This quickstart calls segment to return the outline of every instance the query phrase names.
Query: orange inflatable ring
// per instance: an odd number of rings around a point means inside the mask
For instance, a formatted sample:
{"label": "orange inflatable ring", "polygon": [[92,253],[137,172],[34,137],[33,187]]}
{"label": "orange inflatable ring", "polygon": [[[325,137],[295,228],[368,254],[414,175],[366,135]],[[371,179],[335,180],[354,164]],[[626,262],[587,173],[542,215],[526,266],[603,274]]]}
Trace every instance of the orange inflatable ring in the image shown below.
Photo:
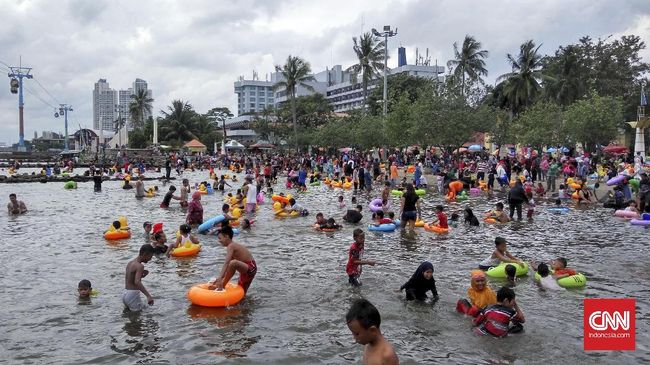
{"label": "orange inflatable ring", "polygon": [[410,165],[409,167],[408,165],[407,172],[407,173],[412,174],[415,172],[415,167],[414,165]]}
{"label": "orange inflatable ring", "polygon": [[579,195],[577,191],[573,193],[572,192],[571,198],[574,200],[579,200]]}
{"label": "orange inflatable ring", "polygon": [[201,248],[201,244],[195,244],[191,243],[193,244],[187,244],[176,248],[171,251],[171,256],[178,257],[183,257],[192,256],[198,254]]}
{"label": "orange inflatable ring", "polygon": [[492,218],[485,218],[484,221],[485,223],[490,224],[495,224],[499,223],[496,219]]}
{"label": "orange inflatable ring", "polygon": [[582,188],[583,187],[579,184],[577,183],[573,183],[568,185],[574,190],[578,190]]}
{"label": "orange inflatable ring", "polygon": [[456,180],[449,183],[449,186],[450,190],[455,192],[456,193],[457,193],[463,190],[463,183],[460,181]]}
{"label": "orange inflatable ring", "polygon": [[104,234],[104,238],[108,240],[112,240],[127,239],[131,237],[131,233],[130,230],[115,230],[113,231],[109,231]]}
{"label": "orange inflatable ring", "polygon": [[342,187],[345,189],[349,189],[354,185],[350,182],[345,182]]}
{"label": "orange inflatable ring", "polygon": [[280,202],[285,204],[289,204],[289,198],[285,196],[275,195],[272,196],[272,201],[276,202]]}
{"label": "orange inflatable ring", "polygon": [[436,224],[432,225],[428,224],[424,224],[424,228],[426,231],[433,232],[438,234],[442,234],[450,232],[448,228],[443,228]]}
{"label": "orange inflatable ring", "polygon": [[187,297],[190,302],[195,305],[207,307],[225,307],[239,303],[244,298],[245,294],[244,289],[240,286],[232,283],[228,283],[224,291],[217,291],[208,289],[209,284],[197,284],[188,290]]}

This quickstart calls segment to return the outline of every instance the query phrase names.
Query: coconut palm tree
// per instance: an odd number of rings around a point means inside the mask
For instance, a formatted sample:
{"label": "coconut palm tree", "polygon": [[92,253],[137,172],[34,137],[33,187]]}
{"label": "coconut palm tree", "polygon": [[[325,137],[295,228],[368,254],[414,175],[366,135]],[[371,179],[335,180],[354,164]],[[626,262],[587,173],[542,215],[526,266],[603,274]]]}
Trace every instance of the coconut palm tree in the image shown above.
{"label": "coconut palm tree", "polygon": [[383,41],[377,41],[370,32],[366,32],[358,38],[353,37],[353,49],[358,59],[358,63],[348,68],[347,71],[352,73],[353,82],[357,82],[358,75],[361,74],[362,89],[363,97],[363,110],[365,113],[366,107],[366,101],[368,84],[374,77],[379,75],[379,71],[384,69],[384,62],[385,45]]}
{"label": "coconut palm tree", "polygon": [[151,115],[152,111],[152,104],[154,100],[153,98],[149,97],[147,90],[139,89],[136,93],[130,96],[131,100],[129,107],[129,111],[134,128],[143,128],[146,119],[145,114]]}
{"label": "coconut palm tree", "polygon": [[541,82],[552,79],[543,73],[542,67],[543,63],[542,57],[538,52],[541,45],[536,47],[534,41],[530,40],[520,45],[520,53],[516,58],[509,54],[507,56],[508,61],[511,65],[513,71],[500,76],[496,81],[503,82],[503,94],[506,99],[512,113],[516,114],[524,108],[532,104],[532,103],[542,89]]}
{"label": "coconut palm tree", "polygon": [[194,129],[194,125],[196,113],[190,104],[181,100],[173,100],[172,105],[167,107],[168,111],[160,110],[163,115],[161,122],[161,129],[164,141],[177,141],[178,143],[196,138],[197,138]]}
{"label": "coconut palm tree", "polygon": [[296,57],[289,55],[284,66],[275,65],[276,71],[280,73],[282,77],[282,81],[277,82],[273,87],[274,90],[283,89],[289,98],[291,106],[294,135],[294,141],[296,150],[298,149],[297,126],[297,121],[295,100],[297,88],[300,86],[310,91],[314,91],[314,88],[307,83],[316,80],[311,74],[311,69],[309,63],[299,57]]}
{"label": "coconut palm tree", "polygon": [[467,74],[467,81],[481,81],[481,76],[487,76],[488,72],[486,68],[484,59],[488,57],[488,51],[481,49],[481,43],[476,40],[473,36],[466,35],[463,42],[462,47],[459,52],[457,41],[453,43],[455,58],[456,59],[448,61],[447,66],[454,69],[453,74],[456,80],[461,80],[461,93],[464,97]]}

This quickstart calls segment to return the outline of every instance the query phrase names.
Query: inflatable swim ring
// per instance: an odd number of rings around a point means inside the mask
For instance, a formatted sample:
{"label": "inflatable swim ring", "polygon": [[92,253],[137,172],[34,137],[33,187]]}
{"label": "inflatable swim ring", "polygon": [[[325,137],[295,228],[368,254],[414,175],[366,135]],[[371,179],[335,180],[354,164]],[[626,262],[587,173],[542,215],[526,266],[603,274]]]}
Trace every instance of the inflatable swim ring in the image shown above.
{"label": "inflatable swim ring", "polygon": [[201,244],[188,243],[187,244],[180,246],[176,248],[171,251],[171,256],[178,257],[183,257],[192,256],[198,254],[201,248]]}
{"label": "inflatable swim ring", "polygon": [[636,219],[632,219],[630,222],[631,225],[650,226],[650,220]]}
{"label": "inflatable swim ring", "polygon": [[400,190],[391,190],[390,194],[394,196],[401,197],[403,196],[404,192]]}
{"label": "inflatable swim ring", "polygon": [[195,305],[207,307],[224,307],[237,304],[244,298],[245,294],[244,289],[240,286],[232,283],[228,283],[224,291],[217,291],[208,289],[209,284],[197,284],[188,290],[187,297],[190,302]]}
{"label": "inflatable swim ring", "polygon": [[77,187],[77,183],[74,181],[67,181],[64,185],[64,189],[68,189],[66,190],[72,189],[76,189]]}
{"label": "inflatable swim ring", "polygon": [[263,204],[265,199],[265,193],[262,191],[260,191],[257,195],[256,200],[258,205],[259,204]]}
{"label": "inflatable swim ring", "polygon": [[342,187],[342,183],[337,181],[332,181],[330,184],[330,186],[334,188],[338,188]]}
{"label": "inflatable swim ring", "polygon": [[394,223],[389,223],[387,224],[382,224],[377,226],[375,225],[369,225],[368,228],[369,231],[391,232],[395,231],[396,227],[398,226]]}
{"label": "inflatable swim ring", "polygon": [[221,214],[207,220],[202,223],[198,228],[198,233],[205,233],[209,230],[216,224],[224,220],[225,216]]}
{"label": "inflatable swim ring", "polygon": [[351,189],[353,185],[351,182],[346,182],[342,184],[342,188],[347,189]]}
{"label": "inflatable swim ring", "polygon": [[322,183],[318,180],[316,180],[312,182],[308,185],[313,186],[320,186],[321,184]]}
{"label": "inflatable swim ring", "polygon": [[455,197],[457,201],[465,201],[469,199],[469,197],[466,192],[467,191],[461,191],[463,192]]}
{"label": "inflatable swim ring", "polygon": [[471,188],[470,191],[470,195],[473,196],[479,196],[481,192],[481,189],[479,188]]}
{"label": "inflatable swim ring", "polygon": [[127,239],[131,237],[131,233],[130,230],[125,230],[119,229],[121,230],[115,230],[109,231],[104,234],[104,238],[107,240],[112,240]]}
{"label": "inflatable swim ring", "polygon": [[[416,220],[415,224],[413,225],[416,227],[420,228],[425,226],[425,222],[422,220]],[[397,224],[399,224],[398,222]]]}
{"label": "inflatable swim ring", "polygon": [[424,226],[423,226],[426,231],[433,232],[438,234],[442,234],[450,232],[448,228],[442,228],[436,224],[432,225],[428,224],[424,224]]}
{"label": "inflatable swim ring", "polygon": [[639,214],[635,212],[623,210],[617,210],[614,212],[614,216],[622,218],[631,218],[629,219],[639,218]]}
{"label": "inflatable swim ring", "polygon": [[562,214],[570,212],[571,209],[567,207],[559,206],[561,207],[550,207],[546,209],[550,212],[556,213],[560,213]]}
{"label": "inflatable swim ring", "polygon": [[300,216],[300,213],[296,211],[293,211],[289,213],[285,212],[283,212],[275,214],[276,217],[286,218],[288,217],[292,217],[292,218]]}
{"label": "inflatable swim ring", "polygon": [[285,204],[289,204],[289,197],[277,195],[273,195],[272,197],[272,201],[277,202],[283,203]]}
{"label": "inflatable swim ring", "polygon": [[376,198],[369,203],[369,209],[373,212],[377,212],[382,210],[383,209],[382,204],[382,199],[380,198]]}
{"label": "inflatable swim ring", "polygon": [[[584,287],[587,281],[586,277],[581,273],[577,273],[577,274],[561,278],[557,280],[558,285],[564,288],[577,288]],[[534,277],[536,281],[541,281],[541,276],[536,272]]]}
{"label": "inflatable swim ring", "polygon": [[616,185],[624,180],[627,177],[624,175],[618,175],[608,180],[606,183],[607,186],[611,186]]}
{"label": "inflatable swim ring", "polygon": [[490,268],[486,271],[486,275],[493,278],[506,278],[505,268],[508,264],[512,265],[516,267],[516,276],[525,276],[528,272],[528,264],[524,262],[523,265],[524,266],[514,263],[501,262],[498,266]]}
{"label": "inflatable swim ring", "polygon": [[416,189],[415,192],[418,196],[422,196],[426,195],[426,190],[424,189]]}

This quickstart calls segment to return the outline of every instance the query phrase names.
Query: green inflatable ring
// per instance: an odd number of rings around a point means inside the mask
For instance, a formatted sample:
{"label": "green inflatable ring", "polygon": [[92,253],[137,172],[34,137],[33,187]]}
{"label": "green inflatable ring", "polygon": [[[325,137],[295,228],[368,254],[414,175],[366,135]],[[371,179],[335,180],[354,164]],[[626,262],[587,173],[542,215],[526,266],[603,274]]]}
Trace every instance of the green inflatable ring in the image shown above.
{"label": "green inflatable ring", "polygon": [[318,180],[315,181],[309,184],[311,186],[320,186],[321,184],[322,183]]}
{"label": "green inflatable ring", "polygon": [[77,185],[75,181],[67,181],[64,185],[64,189],[76,189],[77,187]]}
{"label": "green inflatable ring", "polygon": [[426,190],[424,189],[416,189],[415,191],[418,196],[424,196],[426,194]]}
{"label": "green inflatable ring", "polygon": [[[557,280],[558,285],[564,288],[576,288],[585,287],[587,280],[583,273],[576,273],[578,274],[562,278]],[[536,281],[541,281],[541,276],[536,272],[534,276]]]}
{"label": "green inflatable ring", "polygon": [[513,263],[502,262],[497,266],[489,269],[485,271],[487,276],[494,278],[506,278],[505,267],[509,264],[516,266],[516,276],[525,276],[528,272],[528,264],[524,262],[523,266]]}
{"label": "green inflatable ring", "polygon": [[403,191],[399,190],[391,190],[391,195],[399,197],[402,197],[403,195]]}

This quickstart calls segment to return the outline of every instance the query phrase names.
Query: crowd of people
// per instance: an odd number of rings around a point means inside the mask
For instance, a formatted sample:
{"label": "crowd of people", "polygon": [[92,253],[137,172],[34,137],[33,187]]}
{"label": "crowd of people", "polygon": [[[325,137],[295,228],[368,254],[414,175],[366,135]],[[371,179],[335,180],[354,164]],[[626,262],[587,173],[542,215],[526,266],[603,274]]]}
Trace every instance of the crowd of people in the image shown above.
{"label": "crowd of people", "polygon": [[[348,210],[342,195],[335,197],[340,209],[345,212],[341,220],[354,226],[363,219],[363,207],[356,201],[363,193],[367,197],[378,191],[378,202],[372,216],[374,226],[394,224],[410,232],[421,222],[433,228],[445,230],[463,223],[472,226],[494,223],[506,223],[515,218],[523,219],[522,206],[527,206],[527,218],[532,219],[535,213],[535,199],[550,199],[560,206],[566,198],[583,205],[595,202],[595,185],[620,174],[629,174],[615,188],[614,196],[617,202],[624,191],[625,204],[640,208],[641,212],[650,207],[650,180],[643,170],[643,161],[616,162],[584,154],[576,158],[568,155],[534,154],[500,157],[485,153],[457,156],[447,154],[437,155],[430,151],[388,151],[378,150],[329,154],[248,154],[195,157],[191,160],[171,153],[164,164],[163,183],[168,186],[159,206],[164,210],[177,202],[186,214],[186,222],[179,227],[176,241],[168,244],[162,223],[145,222],[144,230],[148,242],[140,248],[138,256],[126,264],[125,291],[122,297],[125,307],[132,311],[140,311],[155,302],[141,280],[149,274],[144,265],[155,255],[168,255],[177,247],[200,240],[191,232],[205,221],[201,197],[206,194],[221,194],[227,200],[222,209],[224,219],[209,230],[227,250],[219,276],[210,282],[210,289],[222,290],[238,272],[239,284],[247,292],[258,270],[253,254],[242,244],[233,241],[233,225],[240,224],[242,229],[254,229],[259,195],[278,196],[282,202],[275,215],[296,213],[304,217],[310,213],[298,200],[288,194],[274,194],[274,190],[301,192],[319,183],[347,185],[355,192]],[[516,268],[526,264],[507,250],[505,238],[496,237],[494,251],[471,272],[466,298],[458,301],[456,310],[473,318],[474,333],[502,337],[523,331],[524,315],[510,286],[516,284]],[[397,355],[380,330],[380,315],[376,307],[366,300],[359,300],[352,305],[346,317],[347,324],[356,341],[365,346],[364,363],[397,363]],[[495,181],[509,208],[509,215],[504,211],[505,205],[502,201],[483,216],[477,215],[468,207],[448,217],[445,205],[436,205],[433,222],[423,222],[421,189],[444,197],[458,186],[453,197],[460,197],[460,191],[476,191],[480,194],[495,194]],[[411,278],[399,288],[405,292],[405,300],[427,301],[429,291],[433,302],[438,298],[432,262],[425,261],[418,265]],[[357,227],[353,232],[345,271],[352,286],[360,286],[363,267],[376,265],[376,261],[365,258],[365,231]],[[544,290],[559,289],[556,280],[577,273],[567,266],[567,260],[561,257],[549,263],[528,263],[539,275],[538,285]],[[130,185],[131,176],[138,176],[135,185],[135,198],[142,198],[147,194],[156,194],[157,189],[145,188],[142,176],[149,168],[127,162],[124,166],[115,165],[112,170],[125,174],[125,186]],[[485,271],[506,262],[507,285],[495,291],[487,285]],[[319,212],[315,216],[314,229],[329,231],[342,228],[334,219]],[[209,178],[192,183],[182,175],[185,169],[207,170]],[[28,209],[11,193],[8,208],[10,214],[22,214]],[[82,280],[78,287],[80,296],[89,297],[91,289],[90,281]],[[401,195],[399,209],[394,211],[390,206],[390,194]],[[640,181],[635,197],[630,189],[629,181],[636,176]],[[171,178],[172,166],[181,182],[179,191],[173,184]],[[435,178],[435,185],[429,185],[427,175]],[[141,301],[141,293],[146,297],[146,304]],[[277,188],[283,181],[285,189]],[[244,175],[240,183],[237,174]]]}

